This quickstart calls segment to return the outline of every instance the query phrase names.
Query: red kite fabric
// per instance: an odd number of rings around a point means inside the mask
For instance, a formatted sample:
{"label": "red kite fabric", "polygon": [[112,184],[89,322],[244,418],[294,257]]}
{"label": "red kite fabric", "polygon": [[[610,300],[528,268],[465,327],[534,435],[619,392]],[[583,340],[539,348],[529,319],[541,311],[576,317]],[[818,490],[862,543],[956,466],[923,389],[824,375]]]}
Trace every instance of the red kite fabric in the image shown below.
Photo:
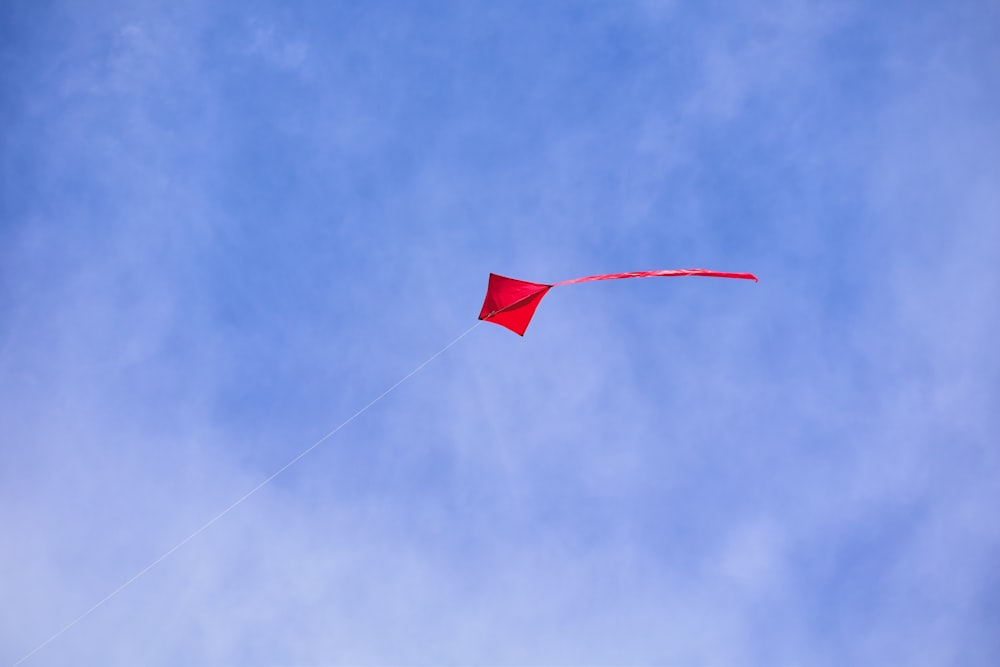
{"label": "red kite fabric", "polygon": [[523,336],[530,321],[543,297],[551,287],[594,281],[630,278],[659,277],[701,276],[752,280],[757,283],[757,277],[749,273],[737,273],[719,272],[702,269],[675,269],[599,275],[568,280],[552,284],[539,284],[506,277],[491,273],[489,277],[488,289],[479,319],[495,323]]}

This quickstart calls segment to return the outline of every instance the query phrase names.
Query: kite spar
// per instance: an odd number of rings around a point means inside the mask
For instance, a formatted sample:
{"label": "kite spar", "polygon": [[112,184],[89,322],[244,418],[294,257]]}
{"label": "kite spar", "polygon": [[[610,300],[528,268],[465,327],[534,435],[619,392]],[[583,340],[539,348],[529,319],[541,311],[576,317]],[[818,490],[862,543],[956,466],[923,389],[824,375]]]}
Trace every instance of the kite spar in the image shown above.
{"label": "kite spar", "polygon": [[599,275],[573,279],[551,284],[534,283],[515,279],[491,273],[489,277],[488,289],[479,319],[497,324],[523,336],[541,300],[552,287],[594,281],[631,278],[697,276],[752,280],[757,283],[757,277],[749,273],[733,273],[712,271],[704,269],[674,269]]}

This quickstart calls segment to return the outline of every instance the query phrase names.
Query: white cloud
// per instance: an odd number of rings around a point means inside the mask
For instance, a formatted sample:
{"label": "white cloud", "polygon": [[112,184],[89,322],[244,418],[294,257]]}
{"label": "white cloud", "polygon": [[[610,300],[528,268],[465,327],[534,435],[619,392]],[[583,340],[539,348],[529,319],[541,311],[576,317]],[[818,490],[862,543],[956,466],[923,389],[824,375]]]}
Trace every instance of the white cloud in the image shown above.
{"label": "white cloud", "polygon": [[[387,79],[360,83],[334,65],[345,52],[275,29],[264,17],[251,28],[248,52],[210,51],[219,58],[254,56],[279,69],[331,68],[335,93],[316,91],[317,109],[278,119],[282,107],[245,109],[217,89],[219,71],[193,68],[206,53],[186,24],[130,16],[96,31],[113,37],[104,70],[84,59],[26,104],[46,116],[45,133],[24,122],[14,129],[35,145],[37,175],[24,181],[44,194],[5,236],[0,421],[11,445],[0,449],[0,500],[8,537],[0,551],[2,655],[13,661],[185,536],[446,342],[464,307],[474,315],[488,269],[545,281],[599,268],[642,269],[632,261],[718,260],[762,273],[760,286],[706,281],[636,281],[553,291],[524,340],[485,325],[288,472],[39,653],[38,662],[120,663],[702,663],[717,664],[951,662],[990,664],[995,499],[997,268],[994,123],[981,109],[983,74],[965,51],[934,50],[937,67],[896,72],[863,126],[830,125],[808,144],[779,145],[787,178],[773,208],[720,228],[710,175],[735,189],[776,166],[766,150],[721,177],[700,151],[769,91],[779,95],[780,117],[808,116],[800,131],[816,130],[836,112],[800,104],[829,57],[819,46],[848,19],[793,2],[725,20],[695,22],[698,72],[684,95],[631,96],[668,64],[650,55],[621,70],[620,100],[569,121],[542,114],[529,151],[482,140],[505,125],[462,97],[477,88],[437,88],[441,126],[421,115],[419,67],[442,68],[449,49],[393,52],[393,41],[420,28],[359,32],[373,44],[353,43]],[[493,71],[529,76],[534,34],[490,60]],[[573,51],[538,81],[586,84],[589,61]],[[164,117],[159,95],[178,83],[207,113]],[[886,36],[886,61],[905,62],[923,47],[905,32]],[[294,154],[292,185],[274,185],[282,145]],[[850,206],[826,190],[845,183],[852,187]],[[242,127],[238,111],[259,112],[260,123]],[[479,77],[475,62],[448,81]],[[837,206],[854,217],[831,228]],[[282,213],[256,218],[258,204]],[[421,123],[412,137],[398,123]]]}

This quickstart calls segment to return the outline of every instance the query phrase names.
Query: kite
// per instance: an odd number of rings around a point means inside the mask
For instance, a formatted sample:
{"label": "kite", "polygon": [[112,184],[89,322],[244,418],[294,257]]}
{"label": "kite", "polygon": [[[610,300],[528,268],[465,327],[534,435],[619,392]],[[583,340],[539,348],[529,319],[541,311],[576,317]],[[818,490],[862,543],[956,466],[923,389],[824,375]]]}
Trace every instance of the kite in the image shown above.
{"label": "kite", "polygon": [[523,281],[491,273],[489,277],[488,289],[479,319],[497,324],[523,336],[541,300],[552,287],[593,281],[632,278],[658,277],[700,276],[752,280],[757,283],[757,277],[749,273],[737,273],[719,272],[702,269],[678,269],[674,270],[661,270],[599,275],[573,279],[551,284],[543,284]]}

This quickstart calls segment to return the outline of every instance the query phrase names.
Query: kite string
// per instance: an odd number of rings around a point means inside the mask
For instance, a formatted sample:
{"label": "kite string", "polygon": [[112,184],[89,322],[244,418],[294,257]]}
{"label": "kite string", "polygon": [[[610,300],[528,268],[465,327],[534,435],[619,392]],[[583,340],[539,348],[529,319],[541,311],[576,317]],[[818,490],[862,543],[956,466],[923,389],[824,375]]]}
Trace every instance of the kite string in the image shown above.
{"label": "kite string", "polygon": [[418,373],[438,357],[459,342],[482,322],[478,321],[475,324],[428,358],[399,380],[318,440],[297,455],[234,502],[213,517],[192,533],[142,569],[84,612],[79,616],[14,663],[12,667],[16,667],[63,634],[114,597],[161,562],[214,524],[320,445],[333,436],[405,382]]}

